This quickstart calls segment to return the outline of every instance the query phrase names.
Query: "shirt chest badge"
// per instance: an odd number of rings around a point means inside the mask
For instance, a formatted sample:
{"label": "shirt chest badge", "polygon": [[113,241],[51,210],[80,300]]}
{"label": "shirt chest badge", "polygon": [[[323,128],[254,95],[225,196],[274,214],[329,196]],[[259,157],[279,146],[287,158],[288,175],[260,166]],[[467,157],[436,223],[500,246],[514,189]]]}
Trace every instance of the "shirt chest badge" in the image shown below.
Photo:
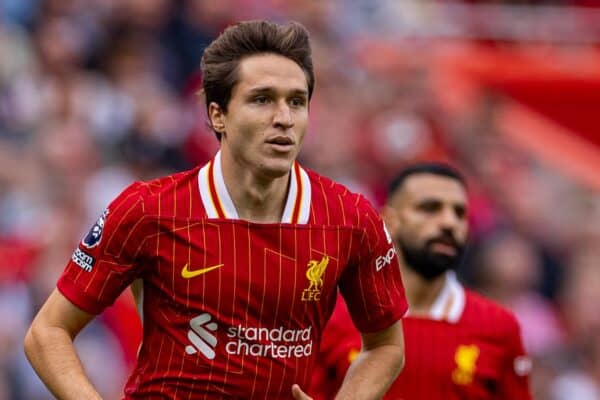
{"label": "shirt chest badge", "polygon": [[466,385],[472,383],[475,373],[477,360],[480,353],[479,347],[475,345],[461,345],[457,348],[454,359],[456,366],[452,374],[452,378],[453,382],[459,385]]}
{"label": "shirt chest badge", "polygon": [[303,290],[301,300],[304,301],[319,301],[323,284],[323,276],[328,265],[329,261],[329,256],[325,255],[320,261],[314,260],[310,260],[307,265],[307,269],[305,274],[309,284],[307,288]]}

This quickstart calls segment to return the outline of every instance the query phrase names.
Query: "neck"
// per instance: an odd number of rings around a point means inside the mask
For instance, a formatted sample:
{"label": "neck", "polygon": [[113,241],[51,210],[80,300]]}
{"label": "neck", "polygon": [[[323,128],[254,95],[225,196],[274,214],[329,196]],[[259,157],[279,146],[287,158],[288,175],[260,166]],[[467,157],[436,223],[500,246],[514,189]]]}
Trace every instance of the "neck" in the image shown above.
{"label": "neck", "polygon": [[283,214],[288,191],[290,173],[274,178],[260,175],[253,170],[239,163],[226,153],[222,151],[221,155],[223,179],[239,217],[252,222],[271,223],[280,222]]}
{"label": "neck", "polygon": [[429,315],[432,306],[440,294],[444,286],[446,279],[445,273],[431,280],[427,280],[412,269],[406,266],[402,266],[402,275],[405,285],[405,289],[407,300],[409,304],[411,315],[418,316],[425,316]]}

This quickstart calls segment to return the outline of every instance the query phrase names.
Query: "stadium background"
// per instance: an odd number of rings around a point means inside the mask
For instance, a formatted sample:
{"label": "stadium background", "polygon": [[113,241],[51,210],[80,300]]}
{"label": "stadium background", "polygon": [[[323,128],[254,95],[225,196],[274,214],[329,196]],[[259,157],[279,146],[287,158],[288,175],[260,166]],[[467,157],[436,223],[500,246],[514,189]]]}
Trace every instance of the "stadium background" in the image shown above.
{"label": "stadium background", "polygon": [[[600,125],[600,9],[596,0],[560,1],[285,0],[0,0],[0,399],[50,399],[24,358],[21,342],[30,320],[53,287],[73,249],[110,200],[132,180],[151,178],[205,162],[219,145],[207,127],[204,109],[197,96],[200,80],[198,65],[204,46],[232,21],[255,18],[301,21],[311,30],[318,88],[311,104],[311,123],[301,158],[304,164],[357,190],[381,205],[386,183],[398,168],[413,160],[431,159],[449,161],[466,173],[470,185],[472,241],[468,258],[460,273],[468,284],[511,308],[521,321],[526,347],[535,359],[532,384],[536,400],[600,399],[600,250]],[[106,399],[117,399],[134,360],[140,328],[128,293],[82,333],[76,342],[88,372]]]}

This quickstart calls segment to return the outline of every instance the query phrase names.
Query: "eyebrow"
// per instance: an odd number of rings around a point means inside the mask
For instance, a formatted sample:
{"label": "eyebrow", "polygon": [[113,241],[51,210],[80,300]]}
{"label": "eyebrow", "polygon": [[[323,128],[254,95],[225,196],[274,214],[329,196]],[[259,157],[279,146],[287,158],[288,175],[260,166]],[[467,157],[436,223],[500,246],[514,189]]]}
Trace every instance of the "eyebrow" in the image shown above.
{"label": "eyebrow", "polygon": [[[436,197],[431,196],[429,197],[425,197],[417,201],[416,204],[420,205],[426,203],[435,203],[444,204],[446,201],[443,199]],[[467,207],[467,202],[452,202],[449,204],[453,207],[462,207],[466,209]]]}
{"label": "eyebrow", "polygon": [[[251,94],[259,93],[272,92],[277,91],[274,87],[270,86],[261,86],[250,89],[248,93]],[[305,89],[300,89],[296,88],[291,90],[291,94],[304,96],[308,98],[308,91]]]}
{"label": "eyebrow", "polygon": [[416,203],[418,204],[435,202],[436,203],[443,203],[443,200],[437,197],[424,197],[419,199],[418,199]]}

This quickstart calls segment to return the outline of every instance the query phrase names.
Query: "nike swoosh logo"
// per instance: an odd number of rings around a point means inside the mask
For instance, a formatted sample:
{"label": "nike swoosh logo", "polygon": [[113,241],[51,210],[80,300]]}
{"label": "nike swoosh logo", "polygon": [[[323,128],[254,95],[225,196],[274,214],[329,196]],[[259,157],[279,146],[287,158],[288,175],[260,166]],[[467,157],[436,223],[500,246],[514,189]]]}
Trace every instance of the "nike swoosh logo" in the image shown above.
{"label": "nike swoosh logo", "polygon": [[181,276],[186,279],[188,279],[196,277],[205,273],[219,268],[223,266],[225,264],[220,264],[213,266],[200,269],[192,271],[188,269],[188,264],[186,264],[183,268],[181,272]]}

